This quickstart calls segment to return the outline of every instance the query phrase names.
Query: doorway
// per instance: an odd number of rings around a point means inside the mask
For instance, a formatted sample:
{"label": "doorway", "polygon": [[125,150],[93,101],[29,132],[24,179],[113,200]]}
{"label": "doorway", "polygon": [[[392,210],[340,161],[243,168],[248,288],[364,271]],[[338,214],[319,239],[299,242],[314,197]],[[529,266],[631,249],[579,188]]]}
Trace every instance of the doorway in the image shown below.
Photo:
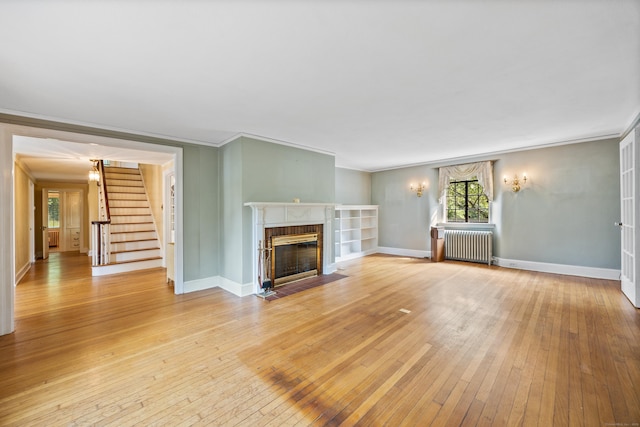
{"label": "doorway", "polygon": [[[0,308],[0,335],[12,332],[15,328],[14,316],[15,286],[15,240],[14,191],[13,172],[16,155],[19,151],[14,151],[14,138],[25,137],[46,139],[50,147],[54,147],[58,141],[67,141],[86,146],[87,153],[104,149],[119,152],[136,153],[147,158],[156,154],[169,157],[173,162],[176,180],[175,227],[176,231],[174,259],[175,271],[174,294],[184,293],[183,272],[183,246],[182,241],[183,189],[182,185],[183,167],[183,156],[181,147],[170,146],[140,142],[110,137],[92,135],[19,125],[2,124],[0,131],[0,166],[6,179],[0,180],[0,227],[7,238],[0,242]],[[61,150],[57,150],[53,157],[60,158]],[[37,232],[36,243],[42,240]]]}
{"label": "doorway", "polygon": [[42,227],[43,231],[43,257],[45,260],[48,256],[48,252],[57,252],[80,251],[84,234],[83,219],[85,207],[84,204],[84,192],[80,190],[68,189],[53,189],[43,188],[43,211]]}

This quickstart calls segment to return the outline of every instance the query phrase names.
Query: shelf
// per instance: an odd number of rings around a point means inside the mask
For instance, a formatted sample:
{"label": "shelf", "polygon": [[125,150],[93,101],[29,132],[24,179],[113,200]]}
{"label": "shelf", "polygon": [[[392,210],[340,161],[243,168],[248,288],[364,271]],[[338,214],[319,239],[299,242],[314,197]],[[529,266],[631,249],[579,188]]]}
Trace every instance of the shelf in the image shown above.
{"label": "shelf", "polygon": [[335,211],[335,256],[337,262],[360,257],[377,252],[378,244],[378,206],[374,205],[338,205]]}

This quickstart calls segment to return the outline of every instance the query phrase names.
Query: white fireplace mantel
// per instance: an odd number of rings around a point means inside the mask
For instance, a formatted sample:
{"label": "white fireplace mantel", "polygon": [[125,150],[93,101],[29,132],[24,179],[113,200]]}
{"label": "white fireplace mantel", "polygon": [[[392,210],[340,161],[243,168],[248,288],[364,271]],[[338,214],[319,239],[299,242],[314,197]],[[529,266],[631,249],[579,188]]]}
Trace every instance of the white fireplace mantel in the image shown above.
{"label": "white fireplace mantel", "polygon": [[252,259],[254,292],[257,293],[261,291],[258,281],[258,249],[263,238],[265,228],[289,226],[323,224],[323,274],[330,274],[337,270],[334,262],[333,233],[333,224],[335,204],[323,203],[280,203],[258,202],[248,202],[243,205],[252,207]]}

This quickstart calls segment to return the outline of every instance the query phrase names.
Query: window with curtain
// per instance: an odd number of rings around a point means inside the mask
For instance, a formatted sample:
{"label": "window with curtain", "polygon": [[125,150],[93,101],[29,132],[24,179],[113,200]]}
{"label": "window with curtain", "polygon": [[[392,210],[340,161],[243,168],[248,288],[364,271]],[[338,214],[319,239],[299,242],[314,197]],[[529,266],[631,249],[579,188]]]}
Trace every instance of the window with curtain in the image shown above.
{"label": "window with curtain", "polygon": [[445,211],[444,216],[446,222],[465,223],[489,223],[489,202],[493,200],[493,165],[491,161],[486,161],[439,168],[439,195]]}

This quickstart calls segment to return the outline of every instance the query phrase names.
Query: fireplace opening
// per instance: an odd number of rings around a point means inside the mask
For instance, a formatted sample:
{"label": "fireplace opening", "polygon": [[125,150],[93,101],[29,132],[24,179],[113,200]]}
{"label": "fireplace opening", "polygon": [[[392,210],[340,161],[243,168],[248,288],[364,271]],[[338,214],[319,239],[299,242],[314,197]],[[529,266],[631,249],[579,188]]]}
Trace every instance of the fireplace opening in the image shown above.
{"label": "fireplace opening", "polygon": [[318,275],[319,267],[321,264],[318,237],[318,233],[306,233],[302,234],[275,236],[271,236],[271,269],[274,286],[278,286],[288,282],[304,278]]}

